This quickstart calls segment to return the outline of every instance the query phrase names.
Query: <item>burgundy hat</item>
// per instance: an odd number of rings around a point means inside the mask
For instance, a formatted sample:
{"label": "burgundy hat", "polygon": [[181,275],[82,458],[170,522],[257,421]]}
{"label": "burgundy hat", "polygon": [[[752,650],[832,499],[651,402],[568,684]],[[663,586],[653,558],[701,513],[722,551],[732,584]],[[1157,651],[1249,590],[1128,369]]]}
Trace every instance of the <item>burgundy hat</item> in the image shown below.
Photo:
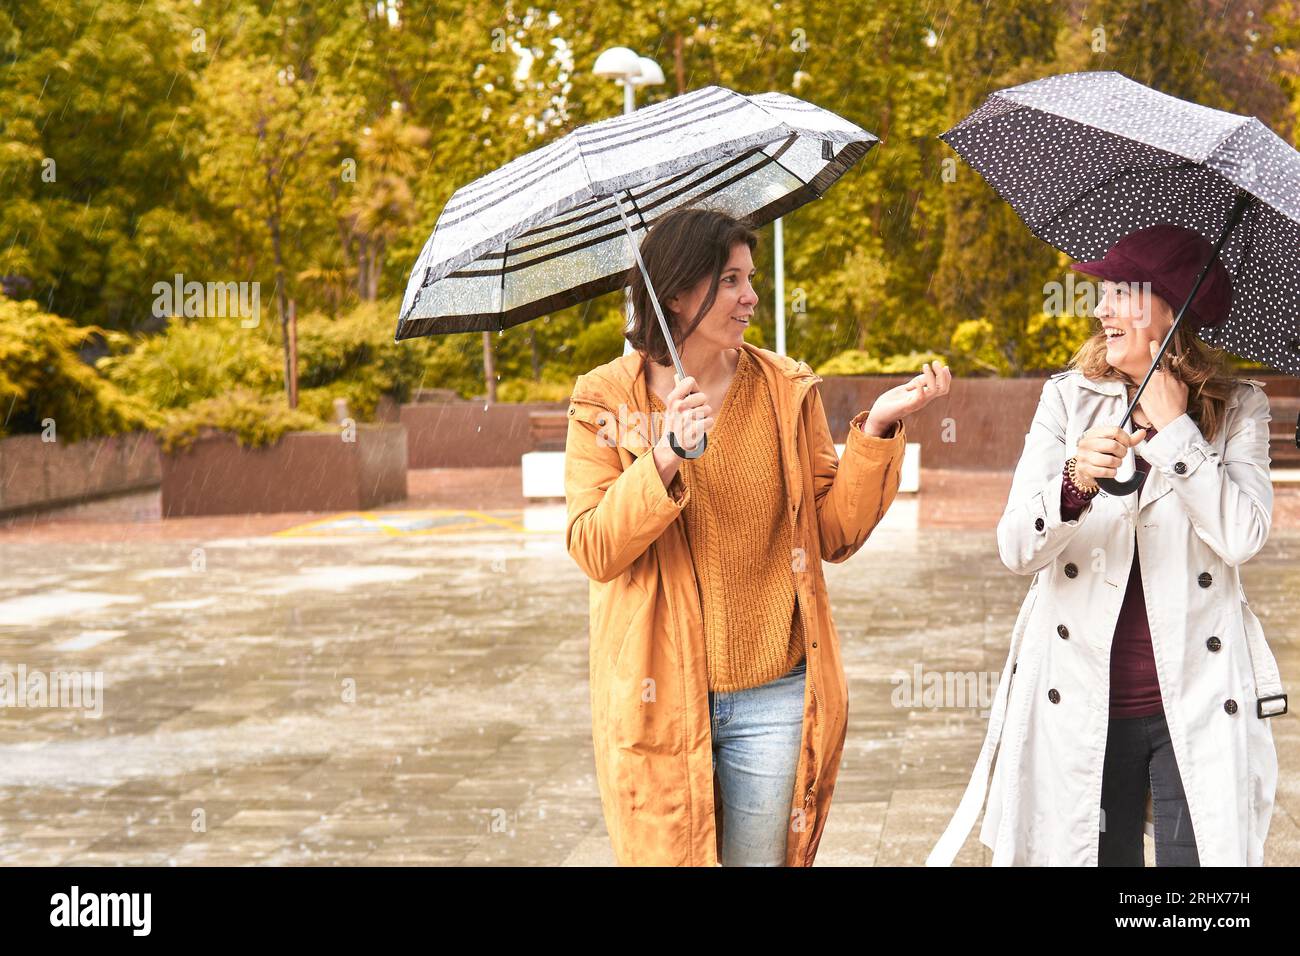
{"label": "burgundy hat", "polygon": [[[1071,267],[1074,271],[1116,282],[1150,282],[1152,290],[1166,301],[1175,314],[1186,300],[1198,275],[1213,252],[1213,246],[1196,231],[1170,224],[1160,224],[1132,232],[1113,245],[1102,260],[1074,263]],[[1230,276],[1219,257],[1215,256],[1212,265],[1184,316],[1182,324],[1194,330],[1217,325],[1227,317],[1232,304],[1232,285]]]}

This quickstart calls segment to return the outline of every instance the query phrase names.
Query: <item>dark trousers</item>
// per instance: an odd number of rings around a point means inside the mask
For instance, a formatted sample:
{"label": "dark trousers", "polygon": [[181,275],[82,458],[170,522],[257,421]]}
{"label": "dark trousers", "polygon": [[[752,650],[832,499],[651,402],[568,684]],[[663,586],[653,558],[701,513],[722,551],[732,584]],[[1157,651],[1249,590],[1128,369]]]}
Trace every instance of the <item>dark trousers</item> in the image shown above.
{"label": "dark trousers", "polygon": [[1143,827],[1148,786],[1153,802],[1156,866],[1199,866],[1198,853],[1182,784],[1164,714],[1146,717],[1110,719],[1104,762],[1101,800],[1102,824],[1099,836],[1098,866],[1144,866]]}

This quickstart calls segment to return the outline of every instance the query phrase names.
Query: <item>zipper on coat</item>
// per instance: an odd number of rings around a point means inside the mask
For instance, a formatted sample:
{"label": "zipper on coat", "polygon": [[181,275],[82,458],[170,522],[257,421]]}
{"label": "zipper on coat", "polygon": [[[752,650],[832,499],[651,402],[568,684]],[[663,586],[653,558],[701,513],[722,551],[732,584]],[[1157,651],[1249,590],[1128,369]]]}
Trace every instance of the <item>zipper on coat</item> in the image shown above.
{"label": "zipper on coat", "polygon": [[[809,666],[806,670],[807,676],[814,701],[814,705],[819,719],[824,719],[824,711],[821,705],[813,667]],[[806,809],[814,797],[815,783],[820,768],[812,767],[814,784],[808,788],[805,796],[804,805]],[[804,611],[803,602],[797,600],[799,605],[801,618],[804,622],[804,632],[806,636],[810,633],[806,624],[806,617]],[[804,654],[808,655],[808,650],[806,646]]]}
{"label": "zipper on coat", "polygon": [[[814,677],[813,667],[809,666],[806,670],[807,676],[814,702],[819,714],[822,714],[820,699],[817,690],[817,682]],[[807,624],[806,610],[796,591],[796,603],[798,607],[805,640],[809,640],[810,631]],[[810,656],[809,646],[805,645],[805,652],[806,659]]]}
{"label": "zipper on coat", "polygon": [[[825,713],[821,704],[815,672],[820,669],[820,658],[816,668],[811,664],[812,639],[806,612],[806,602],[800,598],[796,582],[796,605],[805,641],[806,677],[814,704],[818,719],[822,719]],[[807,811],[813,799],[815,784],[807,789],[803,803],[806,818]],[[817,779],[819,768],[813,766],[812,773],[814,781]],[[794,529],[797,537],[797,522]],[[814,750],[817,742],[814,740]]]}
{"label": "zipper on coat", "polygon": [[[821,703],[814,671],[819,670],[820,662],[815,669],[811,664],[811,632],[808,626],[805,602],[799,599],[796,585],[796,604],[798,608],[806,642],[805,655],[809,662],[806,672],[815,709],[819,720],[824,719],[825,712]],[[797,453],[798,445],[798,426],[805,398],[816,381],[805,379],[806,385],[799,390],[796,396],[794,420],[795,426],[793,460],[793,467],[798,468],[802,463]],[[813,799],[820,767],[812,768],[813,785],[806,790],[803,805],[805,813],[805,825],[808,810]],[[793,529],[797,540],[798,534],[797,518],[792,518]],[[791,493],[787,480],[787,494]],[[820,552],[816,557],[820,561]],[[817,743],[814,739],[814,751]],[[805,863],[808,854],[805,852]]]}

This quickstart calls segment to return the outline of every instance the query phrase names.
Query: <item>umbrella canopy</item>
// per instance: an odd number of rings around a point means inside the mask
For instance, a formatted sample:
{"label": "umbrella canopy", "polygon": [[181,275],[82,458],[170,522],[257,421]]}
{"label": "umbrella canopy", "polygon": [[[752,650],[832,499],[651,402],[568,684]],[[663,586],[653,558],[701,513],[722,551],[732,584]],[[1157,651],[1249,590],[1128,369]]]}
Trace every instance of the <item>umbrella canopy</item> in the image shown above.
{"label": "umbrella canopy", "polygon": [[1208,342],[1293,375],[1300,373],[1300,154],[1255,118],[1212,109],[1158,92],[1117,72],[1075,73],[1049,77],[993,93],[983,105],[941,136],[1008,202],[1035,235],[1078,260],[1099,260],[1114,243],[1132,231],[1165,222],[1196,230],[1213,243],[1223,238],[1220,257],[1232,275],[1233,303],[1226,321],[1198,333]]}
{"label": "umbrella canopy", "polygon": [[636,111],[579,128],[459,189],[450,199],[415,264],[402,303],[395,339],[442,333],[501,330],[624,286],[635,258],[628,237],[643,234],[662,215],[683,204],[718,209],[762,225],[821,195],[878,141],[875,136],[834,113],[780,92],[746,95],[712,85]]}

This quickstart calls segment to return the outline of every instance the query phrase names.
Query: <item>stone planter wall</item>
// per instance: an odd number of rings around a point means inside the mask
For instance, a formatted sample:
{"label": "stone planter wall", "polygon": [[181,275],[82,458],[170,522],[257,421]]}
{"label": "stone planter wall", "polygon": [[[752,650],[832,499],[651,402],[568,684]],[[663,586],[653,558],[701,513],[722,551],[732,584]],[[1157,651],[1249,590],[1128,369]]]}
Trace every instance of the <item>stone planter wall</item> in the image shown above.
{"label": "stone planter wall", "polygon": [[0,515],[17,513],[81,502],[109,495],[152,488],[160,483],[161,466],[157,440],[148,433],[138,432],[71,443],[42,441],[40,435],[17,435],[0,440]]}
{"label": "stone planter wall", "polygon": [[540,411],[557,411],[563,414],[568,404],[564,402],[486,404],[479,402],[428,402],[404,404],[401,409],[401,422],[407,429],[410,468],[481,467],[519,466],[522,455],[533,450],[530,413]]}
{"label": "stone planter wall", "polygon": [[232,435],[202,438],[184,451],[162,456],[162,517],[302,511],[362,510],[406,498],[407,432],[403,425],[357,424],[355,442],[344,441],[339,432],[290,432],[272,446],[257,449],[240,447]]}

